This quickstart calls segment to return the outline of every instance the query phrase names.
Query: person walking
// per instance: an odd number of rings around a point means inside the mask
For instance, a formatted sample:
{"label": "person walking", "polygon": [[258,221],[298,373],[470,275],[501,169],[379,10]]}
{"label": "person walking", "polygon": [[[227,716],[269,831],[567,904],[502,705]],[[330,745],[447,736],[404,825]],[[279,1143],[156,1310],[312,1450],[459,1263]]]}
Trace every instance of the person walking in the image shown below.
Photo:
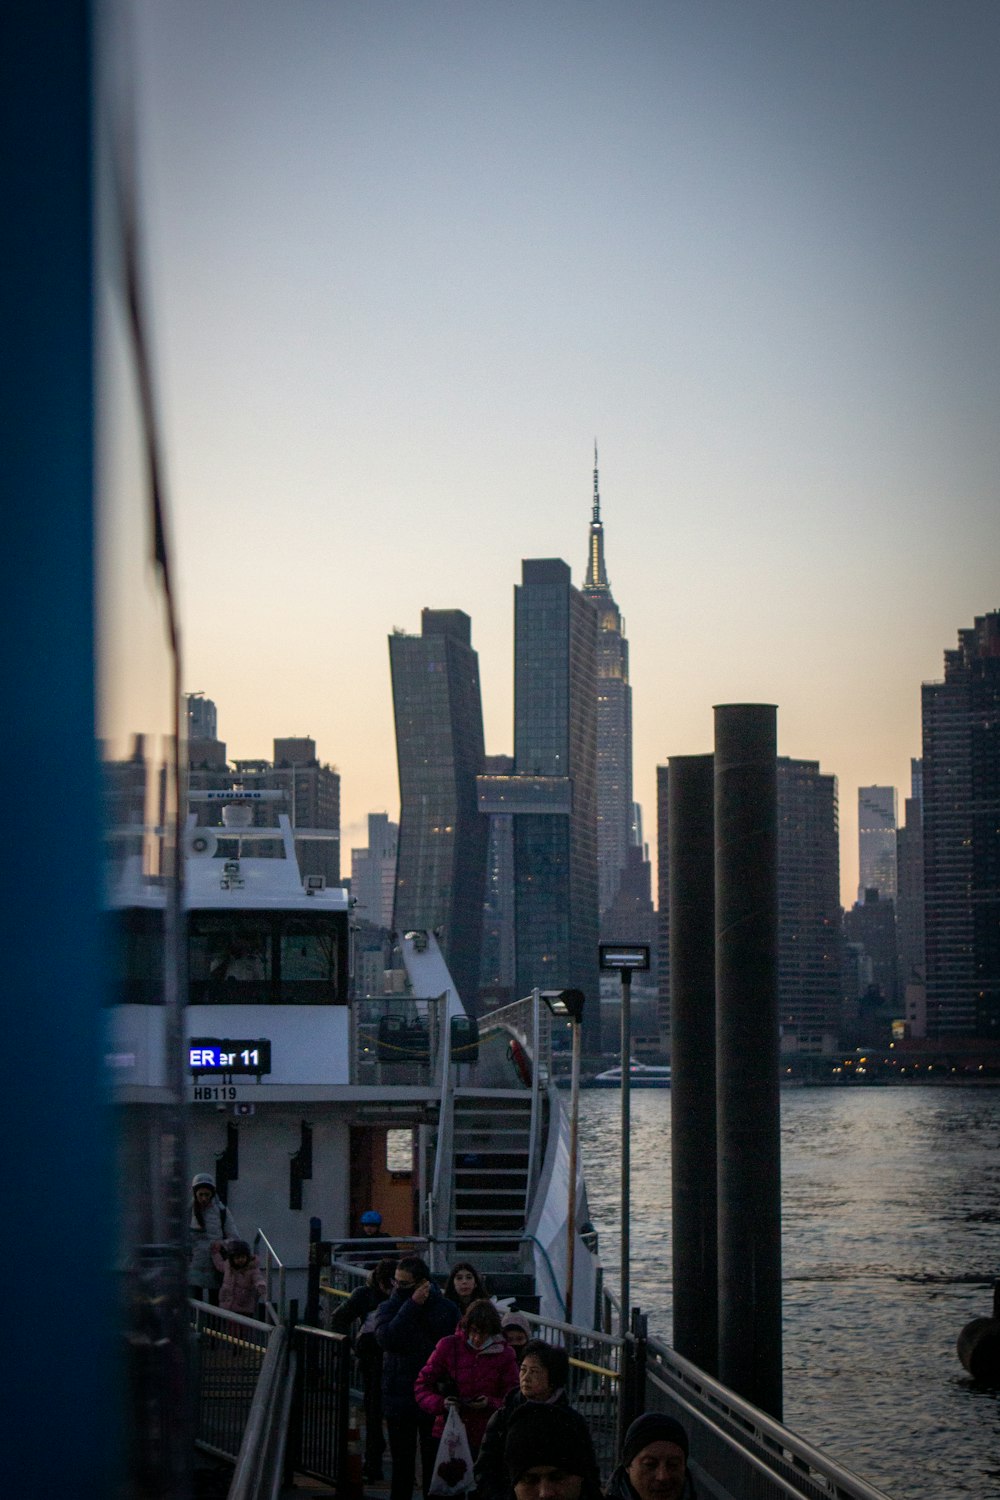
{"label": "person walking", "polygon": [[381,1385],[382,1381],[383,1355],[374,1332],[376,1311],[391,1295],[396,1265],[394,1258],[384,1258],[372,1269],[365,1283],[356,1289],[333,1313],[330,1326],[333,1332],[347,1334],[360,1322],[354,1343],[354,1352],[358,1362],[362,1386],[365,1423],[365,1440],[363,1474],[367,1481],[380,1481],[383,1477],[383,1457],[385,1450]]}
{"label": "person walking", "polygon": [[504,1460],[509,1486],[517,1500],[601,1500],[598,1466],[588,1425],[582,1415],[569,1406],[528,1402],[512,1413],[505,1443]]}
{"label": "person walking", "polygon": [[439,1340],[453,1332],[458,1320],[457,1309],[431,1281],[429,1268],[418,1256],[400,1258],[393,1280],[392,1294],[375,1312],[374,1333],[383,1354],[382,1405],[387,1424],[392,1471],[389,1500],[412,1500],[418,1442],[421,1450],[423,1493],[428,1494],[436,1446],[431,1430],[434,1421],[417,1406],[413,1384]]}
{"label": "person walking", "polygon": [[489,1419],[475,1464],[476,1500],[507,1500],[509,1486],[504,1457],[507,1435],[513,1414],[526,1404],[569,1407],[567,1392],[569,1373],[569,1357],[564,1347],[550,1344],[541,1339],[530,1339],[524,1347],[518,1372],[518,1386],[507,1395],[503,1406]]}
{"label": "person walking", "polygon": [[612,1474],[606,1493],[606,1500],[695,1500],[694,1482],[687,1467],[688,1438],[684,1427],[674,1419],[662,1413],[646,1413],[637,1418],[629,1427],[622,1446],[621,1461]]}
{"label": "person walking", "polygon": [[522,1313],[515,1311],[509,1311],[502,1315],[502,1331],[505,1339],[514,1351],[519,1364],[523,1356],[525,1347],[532,1336],[532,1328],[527,1318]]}
{"label": "person walking", "polygon": [[211,1246],[212,1261],[223,1280],[218,1294],[219,1304],[224,1309],[251,1317],[257,1317],[258,1304],[266,1297],[266,1278],[257,1258],[253,1253],[250,1245],[242,1239],[232,1238],[223,1241],[214,1241]]}
{"label": "person walking", "polygon": [[489,1300],[489,1294],[482,1278],[474,1266],[468,1262],[459,1262],[452,1268],[444,1288],[444,1296],[454,1303],[462,1316],[474,1301]]}
{"label": "person walking", "polygon": [[237,1238],[239,1233],[234,1220],[217,1195],[213,1176],[199,1172],[192,1180],[192,1204],[189,1219],[189,1263],[188,1278],[189,1296],[218,1305],[218,1293],[222,1278],[212,1260],[212,1244],[230,1238]]}
{"label": "person walking", "polygon": [[488,1421],[500,1409],[506,1396],[517,1387],[518,1369],[515,1354],[502,1336],[500,1312],[491,1301],[480,1300],[471,1304],[454,1333],[439,1342],[416,1378],[414,1392],[418,1406],[433,1419],[432,1435],[436,1440],[441,1436],[449,1406],[457,1406],[467,1434],[473,1462],[477,1455]]}

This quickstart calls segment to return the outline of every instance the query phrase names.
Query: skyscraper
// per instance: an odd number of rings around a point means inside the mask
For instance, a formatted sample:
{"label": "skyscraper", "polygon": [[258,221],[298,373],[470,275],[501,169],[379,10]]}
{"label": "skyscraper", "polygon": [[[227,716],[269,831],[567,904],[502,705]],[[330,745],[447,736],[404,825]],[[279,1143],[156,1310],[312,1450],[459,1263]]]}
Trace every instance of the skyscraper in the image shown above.
{"label": "skyscraper", "polygon": [[[778,975],[782,1054],[806,1056],[830,1055],[838,1047],[841,1003],[842,940],[839,883],[838,803],[836,777],[821,772],[817,762],[777,757]],[[658,918],[658,1015],[661,1032],[669,1037],[670,1015],[668,813],[669,766],[657,766],[659,907]]]}
{"label": "skyscraper", "polygon": [[464,1005],[474,1011],[479,984],[483,897],[488,823],[477,810],[476,777],[483,767],[484,747],[478,656],[471,646],[471,621],[463,611],[423,609],[421,636],[394,633],[389,641],[401,807],[400,814],[394,916],[396,930],[440,929],[441,948]]}
{"label": "skyscraper", "polygon": [[924,894],[921,761],[914,759],[911,763],[911,796],[905,799],[904,823],[897,831],[897,889],[896,910],[897,944],[900,983],[904,986],[915,982],[922,983],[925,971],[924,942]]}
{"label": "skyscraper", "polygon": [[928,1038],[967,1037],[1000,1039],[1000,611],[976,618],[973,627],[959,631],[957,649],[944,651],[944,682],[926,683],[922,687],[924,888]]}
{"label": "skyscraper", "polygon": [[836,776],[821,773],[818,762],[779,757],[777,761],[779,1008],[783,1054],[830,1055],[839,1045],[841,994],[841,914],[839,884],[838,800]]}
{"label": "skyscraper", "polygon": [[897,884],[896,845],[897,817],[896,788],[884,786],[868,786],[858,788],[859,870],[858,900],[863,901],[867,890],[876,889],[884,900],[895,900]]}
{"label": "skyscraper", "polygon": [[357,904],[354,909],[359,919],[387,929],[392,926],[398,835],[398,825],[389,820],[387,813],[368,813],[368,846],[363,849],[351,849],[351,892]]}
{"label": "skyscraper", "polygon": [[596,615],[591,605],[571,584],[570,568],[560,559],[523,561],[522,582],[515,590],[515,766],[517,776],[544,779],[553,798],[552,810],[521,815],[514,822],[517,988],[522,995],[532,988],[577,987],[587,996],[583,1040],[586,1048],[600,1042],[598,983]]}
{"label": "skyscraper", "polygon": [[598,898],[600,913],[606,912],[614,903],[628,859],[632,817],[632,715],[628,641],[624,634],[624,621],[612,595],[605,566],[603,524],[601,519],[597,446],[595,442],[593,480],[593,498],[585,579],[581,591],[597,612],[597,828]]}
{"label": "skyscraper", "polygon": [[526,995],[534,988],[578,988],[585,994],[582,1044],[588,1052],[600,1050],[598,947],[596,743],[597,728],[596,661],[597,616],[591,605],[572,585],[569,566],[560,559],[524,560],[521,584],[515,588],[514,774],[480,777],[480,809],[491,814],[509,814],[513,819],[515,900],[516,994]]}

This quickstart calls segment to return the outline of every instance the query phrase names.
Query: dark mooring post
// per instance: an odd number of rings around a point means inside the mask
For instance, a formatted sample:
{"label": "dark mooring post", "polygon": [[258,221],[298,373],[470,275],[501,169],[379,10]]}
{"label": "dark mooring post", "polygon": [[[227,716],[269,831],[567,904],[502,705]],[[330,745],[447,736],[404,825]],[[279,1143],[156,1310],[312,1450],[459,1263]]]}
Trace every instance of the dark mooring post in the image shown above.
{"label": "dark mooring post", "polygon": [[671,1041],[673,1336],[675,1350],[710,1375],[718,1374],[716,1114],[716,1056],[714,889],[714,761],[712,755],[670,757],[667,790],[668,824]]}
{"label": "dark mooring post", "polygon": [[719,1208],[719,1380],[779,1421],[782,1415],[780,1120],[777,978],[777,816],[776,709],[768,704],[716,706],[714,775],[715,866],[717,1133]]}

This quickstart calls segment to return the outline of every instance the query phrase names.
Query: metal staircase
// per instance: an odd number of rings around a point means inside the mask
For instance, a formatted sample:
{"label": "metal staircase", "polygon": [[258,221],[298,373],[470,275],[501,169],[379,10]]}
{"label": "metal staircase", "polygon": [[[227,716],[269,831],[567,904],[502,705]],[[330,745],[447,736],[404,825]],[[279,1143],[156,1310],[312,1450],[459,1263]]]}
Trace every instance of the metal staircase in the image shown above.
{"label": "metal staircase", "polygon": [[467,1258],[489,1275],[491,1290],[501,1295],[525,1295],[533,1291],[532,1277],[525,1275],[524,1229],[532,1188],[532,1096],[527,1090],[491,1090],[487,1098],[478,1090],[456,1090],[453,1101],[451,1155],[452,1164],[451,1233],[455,1259]]}

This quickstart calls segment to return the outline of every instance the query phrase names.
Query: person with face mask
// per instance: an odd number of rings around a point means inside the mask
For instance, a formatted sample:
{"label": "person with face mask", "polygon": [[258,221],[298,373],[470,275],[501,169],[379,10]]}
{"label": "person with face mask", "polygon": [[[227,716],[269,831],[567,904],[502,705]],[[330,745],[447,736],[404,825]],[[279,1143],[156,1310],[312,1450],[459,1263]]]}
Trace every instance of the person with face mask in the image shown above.
{"label": "person with face mask", "polygon": [[411,1500],[415,1475],[417,1444],[421,1450],[422,1478],[425,1496],[433,1471],[436,1443],[432,1434],[433,1418],[420,1410],[414,1394],[414,1382],[439,1341],[453,1332],[458,1321],[458,1310],[431,1281],[429,1267],[416,1256],[402,1258],[397,1264],[390,1297],[375,1311],[374,1334],[383,1354],[382,1385],[382,1406],[387,1423],[392,1469],[390,1500]]}
{"label": "person with face mask", "polygon": [[434,1418],[433,1435],[440,1438],[448,1407],[454,1403],[465,1426],[474,1461],[488,1421],[500,1408],[506,1395],[517,1386],[518,1368],[514,1353],[502,1336],[500,1313],[491,1301],[481,1300],[472,1304],[464,1315],[456,1332],[438,1343],[416,1380],[415,1395],[418,1405]]}

